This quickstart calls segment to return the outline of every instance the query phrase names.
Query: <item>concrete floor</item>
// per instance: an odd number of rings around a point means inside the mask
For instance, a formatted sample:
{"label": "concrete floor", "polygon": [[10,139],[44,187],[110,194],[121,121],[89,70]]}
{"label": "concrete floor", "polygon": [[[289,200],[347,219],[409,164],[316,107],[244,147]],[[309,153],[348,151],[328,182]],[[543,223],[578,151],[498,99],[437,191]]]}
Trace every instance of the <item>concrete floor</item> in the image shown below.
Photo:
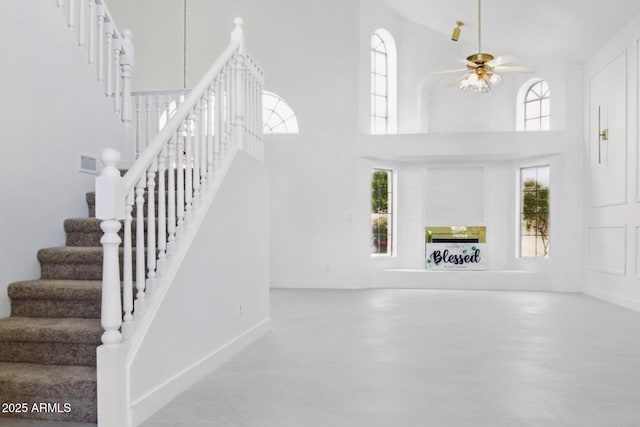
{"label": "concrete floor", "polygon": [[[333,427],[420,426],[507,427],[530,426],[620,427],[640,426],[640,314],[583,295],[523,292],[400,290],[329,291],[313,290],[273,290],[272,295],[273,330],[228,363],[174,400],[144,423],[143,427],[213,426],[300,427],[329,426]],[[46,423],[6,424],[2,426],[58,427],[63,425]]]}
{"label": "concrete floor", "polygon": [[338,291],[276,290],[272,294],[273,331],[230,362],[183,394],[147,421],[143,427],[196,426],[252,426],[261,427],[368,426],[580,426],[640,426],[640,314],[583,295],[521,292],[390,290]]}

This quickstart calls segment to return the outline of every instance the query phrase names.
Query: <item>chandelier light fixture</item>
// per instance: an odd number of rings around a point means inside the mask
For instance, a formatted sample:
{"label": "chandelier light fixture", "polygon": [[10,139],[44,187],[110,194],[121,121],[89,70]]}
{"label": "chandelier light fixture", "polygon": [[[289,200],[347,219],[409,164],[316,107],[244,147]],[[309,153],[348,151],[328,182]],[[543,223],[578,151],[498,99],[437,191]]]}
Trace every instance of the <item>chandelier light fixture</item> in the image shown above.
{"label": "chandelier light fixture", "polygon": [[463,91],[469,90],[473,92],[479,92],[484,93],[489,91],[494,87],[498,86],[502,81],[502,77],[494,72],[494,65],[490,62],[494,60],[494,56],[487,53],[482,53],[481,44],[481,0],[478,0],[478,53],[471,55],[466,58],[466,63],[469,71],[457,81],[457,87]]}

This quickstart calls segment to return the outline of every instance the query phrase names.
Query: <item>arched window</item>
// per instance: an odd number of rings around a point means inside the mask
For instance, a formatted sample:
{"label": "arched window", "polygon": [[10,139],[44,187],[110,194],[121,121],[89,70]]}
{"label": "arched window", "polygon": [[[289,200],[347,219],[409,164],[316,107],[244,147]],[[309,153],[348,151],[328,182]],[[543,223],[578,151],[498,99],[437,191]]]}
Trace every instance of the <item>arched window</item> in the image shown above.
{"label": "arched window", "polygon": [[264,134],[291,133],[298,133],[299,131],[297,119],[295,114],[289,105],[279,96],[271,92],[263,91],[263,96],[262,100],[263,106],[263,130]]}
{"label": "arched window", "polygon": [[544,80],[537,78],[526,81],[518,93],[516,130],[535,131],[543,131],[550,130],[550,89],[548,83]]}
{"label": "arched window", "polygon": [[371,40],[371,134],[378,134],[397,133],[397,59],[395,43],[393,37],[390,32],[384,29],[378,29],[373,34]]}

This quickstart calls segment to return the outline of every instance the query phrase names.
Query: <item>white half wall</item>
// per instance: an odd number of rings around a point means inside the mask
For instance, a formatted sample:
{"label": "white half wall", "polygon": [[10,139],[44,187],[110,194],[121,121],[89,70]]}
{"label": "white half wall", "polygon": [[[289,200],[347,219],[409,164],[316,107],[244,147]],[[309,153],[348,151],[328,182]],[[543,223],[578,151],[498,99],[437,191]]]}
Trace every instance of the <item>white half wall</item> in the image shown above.
{"label": "white half wall", "polygon": [[0,84],[1,101],[3,164],[0,174],[0,197],[2,201],[0,251],[0,317],[8,316],[10,305],[6,290],[10,282],[40,278],[40,267],[35,255],[39,248],[65,245],[63,222],[65,218],[88,216],[85,193],[93,190],[95,176],[78,172],[78,153],[84,153],[99,158],[102,150],[110,146],[119,150],[127,157],[126,133],[96,78],[96,70],[88,65],[86,50],[79,49],[76,34],[69,30],[63,13],[57,9],[55,1],[29,0],[5,0],[0,3],[0,48],[5,59]]}
{"label": "white half wall", "polygon": [[188,250],[183,262],[131,365],[131,390],[134,424],[139,423],[181,392],[255,340],[269,329],[269,239],[268,178],[265,165],[240,151],[231,166]]}

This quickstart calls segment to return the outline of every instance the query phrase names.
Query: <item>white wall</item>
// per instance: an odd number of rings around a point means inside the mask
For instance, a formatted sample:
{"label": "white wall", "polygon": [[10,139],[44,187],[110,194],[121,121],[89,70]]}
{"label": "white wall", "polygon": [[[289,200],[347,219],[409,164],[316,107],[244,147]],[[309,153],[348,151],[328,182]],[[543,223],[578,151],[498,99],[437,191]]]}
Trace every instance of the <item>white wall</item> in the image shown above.
{"label": "white wall", "polygon": [[196,381],[266,331],[269,326],[269,221],[267,172],[264,164],[241,152],[236,157],[200,227],[168,292],[131,366],[132,400],[134,404],[134,420],[138,422],[191,384],[186,381]]}
{"label": "white wall", "polygon": [[[464,220],[487,223],[492,240],[501,244],[493,247],[491,268],[545,273],[540,289],[574,290],[579,288],[582,190],[580,162],[566,159],[582,158],[582,91],[581,68],[575,64],[522,57],[520,64],[538,66],[538,75],[548,80],[552,88],[552,126],[559,133],[519,135],[509,132],[515,129],[515,98],[521,83],[531,75],[505,76],[505,83],[490,94],[460,94],[444,81],[427,79],[434,72],[461,67],[457,60],[476,50],[473,42],[454,43],[441,34],[402,19],[377,0],[308,2],[246,0],[214,3],[203,0],[190,0],[187,4],[187,86],[191,86],[227,44],[233,16],[244,18],[248,47],[266,69],[266,88],[283,96],[297,114],[301,134],[266,136],[266,161],[269,166],[271,213],[271,284],[277,287],[370,287],[376,274],[384,269],[422,268],[423,230],[432,221],[427,211],[438,212],[439,206],[428,205],[429,170],[440,169],[451,175],[464,168],[481,168],[485,182],[475,198],[483,201],[482,214]],[[519,165],[542,160],[554,163],[553,216],[552,235],[559,255],[548,262],[530,262],[515,259],[515,177]],[[386,28],[394,35],[398,53],[399,75],[398,95],[399,133],[406,134],[429,128],[430,135],[418,135],[369,137],[370,38],[376,28]],[[370,255],[369,171],[373,165],[396,168],[398,176],[398,257],[372,259]],[[120,9],[124,25],[131,27],[140,50],[140,40],[182,38],[182,12],[164,3],[155,5],[154,20],[145,18],[150,1],[135,2],[112,0],[111,9],[117,18]],[[171,44],[164,55],[138,60],[136,88],[149,88],[144,77],[165,89],[182,85],[174,74],[182,65],[182,51]],[[442,211],[442,218],[461,212]],[[167,34],[158,34],[163,25],[168,25]]]}
{"label": "white wall", "polygon": [[[585,194],[586,226],[584,230],[587,245],[584,254],[584,292],[640,311],[640,198],[638,134],[639,119],[638,114],[639,98],[638,93],[640,46],[640,16],[638,16],[594,55],[585,65],[584,91],[587,102],[584,110],[585,118],[584,130],[587,168],[584,178],[589,184]],[[598,107],[601,107],[601,128],[609,129],[609,140],[598,142]],[[601,155],[599,160],[598,147]]]}
{"label": "white wall", "polygon": [[78,47],[76,35],[69,30],[62,12],[57,9],[55,1],[25,0],[9,0],[0,2],[0,49],[4,55],[3,76],[0,80],[3,160],[0,184],[2,231],[0,242],[0,317],[8,315],[10,307],[6,287],[14,281],[40,278],[40,269],[36,257],[37,249],[65,244],[63,221],[69,217],[87,216],[85,193],[93,190],[94,176],[77,172],[77,160],[79,151],[98,157],[104,148],[124,149],[126,134],[96,79],[96,73],[87,63],[87,53]]}

